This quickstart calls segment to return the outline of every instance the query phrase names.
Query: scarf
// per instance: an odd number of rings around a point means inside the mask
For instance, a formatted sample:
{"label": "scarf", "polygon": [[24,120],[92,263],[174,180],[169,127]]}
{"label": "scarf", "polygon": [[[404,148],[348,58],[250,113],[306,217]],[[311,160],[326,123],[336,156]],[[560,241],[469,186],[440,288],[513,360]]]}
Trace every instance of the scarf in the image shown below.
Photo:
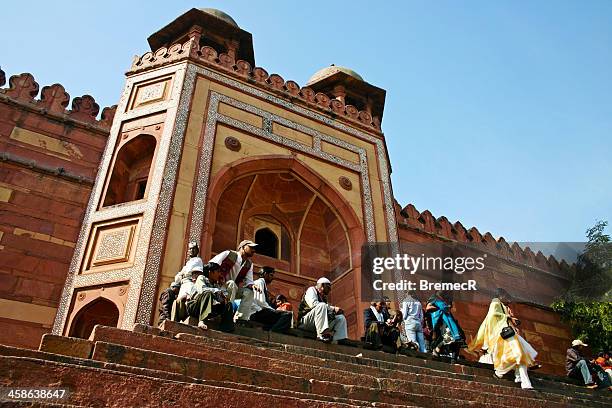
{"label": "scarf", "polygon": [[374,306],[370,306],[370,308],[376,317],[378,321],[379,322],[384,323],[384,319],[382,313],[378,312]]}

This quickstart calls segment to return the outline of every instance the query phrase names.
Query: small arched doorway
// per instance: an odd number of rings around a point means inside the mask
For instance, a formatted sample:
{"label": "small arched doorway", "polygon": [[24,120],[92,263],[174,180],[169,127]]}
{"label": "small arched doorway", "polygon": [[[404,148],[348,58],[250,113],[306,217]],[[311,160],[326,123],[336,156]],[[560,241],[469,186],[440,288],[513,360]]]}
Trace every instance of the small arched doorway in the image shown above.
{"label": "small arched doorway", "polygon": [[99,324],[107,326],[116,327],[119,319],[119,311],[116,305],[111,301],[105,298],[100,297],[82,308],[74,319],[69,332],[69,336],[88,339],[95,325]]}
{"label": "small arched doorway", "polygon": [[257,250],[258,253],[272,258],[278,258],[278,247],[279,241],[277,235],[268,228],[262,228],[257,230],[255,234],[255,241],[258,245]]}

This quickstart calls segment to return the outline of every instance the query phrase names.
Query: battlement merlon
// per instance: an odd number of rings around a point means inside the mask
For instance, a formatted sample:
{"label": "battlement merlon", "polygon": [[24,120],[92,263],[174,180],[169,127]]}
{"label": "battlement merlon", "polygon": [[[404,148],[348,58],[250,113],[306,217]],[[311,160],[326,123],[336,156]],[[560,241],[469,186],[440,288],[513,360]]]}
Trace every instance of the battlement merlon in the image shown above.
{"label": "battlement merlon", "polygon": [[212,68],[239,79],[261,87],[265,90],[292,102],[308,106],[378,136],[383,137],[381,123],[384,107],[386,91],[368,83],[359,75],[349,69],[332,65],[315,73],[303,88],[293,80],[285,81],[279,74],[270,74],[263,68],[255,66],[251,34],[241,29],[230,16],[217,10],[195,8],[188,11],[149,37],[151,51],[139,56],[135,56],[130,69],[126,74],[128,77],[142,72],[187,60]]}

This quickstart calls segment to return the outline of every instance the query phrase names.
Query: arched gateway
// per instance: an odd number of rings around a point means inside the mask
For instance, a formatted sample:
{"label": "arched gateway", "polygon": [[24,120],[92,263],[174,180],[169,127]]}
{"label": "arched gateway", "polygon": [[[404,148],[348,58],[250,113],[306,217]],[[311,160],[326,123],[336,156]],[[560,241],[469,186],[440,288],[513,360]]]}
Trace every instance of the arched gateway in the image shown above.
{"label": "arched gateway", "polygon": [[[251,35],[228,20],[194,8],[148,38],[155,51],[138,58],[131,67],[91,196],[54,325],[54,333],[66,333],[82,305],[77,297],[99,290],[123,287],[117,326],[130,329],[134,323],[155,324],[157,299],[183,264],[188,241],[200,241],[204,260],[223,250],[235,247],[241,239],[260,239],[266,250],[254,259],[256,265],[273,265],[278,272],[272,289],[298,303],[304,290],[323,275],[333,280],[332,300],[346,311],[350,336],[357,339],[361,333],[360,264],[361,246],[366,242],[397,241],[397,226],[385,140],[380,128],[384,105],[385,91],[370,84],[352,70],[334,66],[319,71],[304,88],[255,66]],[[146,149],[129,149],[146,134]]]}

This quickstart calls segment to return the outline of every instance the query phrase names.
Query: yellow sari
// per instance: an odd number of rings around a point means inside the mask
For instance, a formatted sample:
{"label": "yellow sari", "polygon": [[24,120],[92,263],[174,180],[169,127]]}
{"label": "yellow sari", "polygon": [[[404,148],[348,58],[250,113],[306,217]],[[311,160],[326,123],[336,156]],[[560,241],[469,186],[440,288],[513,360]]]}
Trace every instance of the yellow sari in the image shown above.
{"label": "yellow sari", "polygon": [[479,329],[477,335],[469,345],[469,350],[474,351],[481,349],[487,351],[491,356],[495,370],[500,376],[521,365],[525,365],[528,367],[534,364],[537,353],[518,333],[506,340],[502,339],[500,335],[502,329],[508,325],[508,312],[506,308],[499,299],[494,298],[491,303],[486,317]]}

